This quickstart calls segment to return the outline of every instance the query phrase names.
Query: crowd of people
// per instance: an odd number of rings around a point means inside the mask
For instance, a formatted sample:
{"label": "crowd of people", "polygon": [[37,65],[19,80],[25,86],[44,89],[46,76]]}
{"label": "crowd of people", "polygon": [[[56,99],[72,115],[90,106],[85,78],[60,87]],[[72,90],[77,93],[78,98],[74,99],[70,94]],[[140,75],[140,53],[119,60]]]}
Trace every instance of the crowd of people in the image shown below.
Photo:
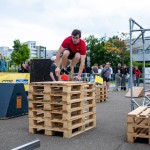
{"label": "crowd of people", "polygon": [[[126,88],[126,82],[128,82],[128,89],[129,89],[131,85],[129,84],[131,83],[130,80],[130,68],[128,67],[124,64],[123,66],[119,63],[117,67],[112,68],[111,66],[110,68],[110,64],[109,62],[104,65],[102,65],[98,66],[98,64],[94,64],[93,68],[92,66],[92,71],[91,76],[93,75],[95,78],[95,75],[98,75],[102,77],[104,82],[104,85],[106,85],[108,90],[109,86],[109,81],[111,80],[115,80],[116,87],[115,87],[117,91],[119,86],[120,88],[121,86],[121,90],[126,90],[127,86]],[[134,66],[133,69],[132,75],[132,79],[134,86],[139,86],[140,80],[140,76],[142,72],[141,71],[138,67],[139,66]]]}
{"label": "crowd of people", "polygon": [[29,73],[30,71],[30,62],[26,63],[20,63],[22,64],[18,66],[18,73]]}

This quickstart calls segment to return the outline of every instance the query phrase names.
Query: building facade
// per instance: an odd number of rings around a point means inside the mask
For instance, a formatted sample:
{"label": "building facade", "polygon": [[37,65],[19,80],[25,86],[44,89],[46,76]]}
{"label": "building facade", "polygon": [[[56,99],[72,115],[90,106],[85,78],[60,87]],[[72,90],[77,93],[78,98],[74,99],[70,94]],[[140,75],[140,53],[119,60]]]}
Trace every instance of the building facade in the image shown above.
{"label": "building facade", "polygon": [[13,50],[14,49],[10,49],[9,47],[2,46],[1,48],[0,46],[0,53],[2,56],[10,59],[11,58],[11,54]]}
{"label": "building facade", "polygon": [[[142,38],[139,38],[132,46],[133,60],[136,61],[142,62],[143,60],[148,61],[150,61],[150,37],[145,37],[145,42],[144,46],[145,52],[145,57],[143,57],[143,43]],[[126,43],[128,46],[130,51],[130,43],[129,38],[127,41],[126,39]],[[132,41],[136,40],[134,38],[133,37]]]}

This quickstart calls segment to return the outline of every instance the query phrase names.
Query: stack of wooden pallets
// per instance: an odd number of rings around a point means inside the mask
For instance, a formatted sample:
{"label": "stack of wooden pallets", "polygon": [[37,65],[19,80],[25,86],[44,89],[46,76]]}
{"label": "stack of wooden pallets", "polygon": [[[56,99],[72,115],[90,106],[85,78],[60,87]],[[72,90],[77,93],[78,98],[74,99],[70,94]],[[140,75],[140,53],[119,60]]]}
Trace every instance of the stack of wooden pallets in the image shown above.
{"label": "stack of wooden pallets", "polygon": [[37,133],[38,131],[43,130],[45,135],[52,135],[56,133],[56,132],[60,132],[63,133],[63,137],[68,138],[72,137],[96,126],[96,106],[94,98],[95,98],[93,83],[77,82],[67,82],[60,81],[56,82],[39,82],[31,83],[28,97],[29,101],[29,132],[33,133]]}
{"label": "stack of wooden pallets", "polygon": [[96,102],[99,102],[97,103],[101,102],[105,102],[107,98],[107,91],[106,86],[96,86],[95,89],[95,98]]}
{"label": "stack of wooden pallets", "polygon": [[135,140],[142,139],[147,139],[149,144],[150,144],[150,108],[144,107],[145,106],[142,106],[138,107],[138,108],[134,110],[129,113],[128,112],[127,121],[127,140],[129,143],[133,143],[137,141]]}

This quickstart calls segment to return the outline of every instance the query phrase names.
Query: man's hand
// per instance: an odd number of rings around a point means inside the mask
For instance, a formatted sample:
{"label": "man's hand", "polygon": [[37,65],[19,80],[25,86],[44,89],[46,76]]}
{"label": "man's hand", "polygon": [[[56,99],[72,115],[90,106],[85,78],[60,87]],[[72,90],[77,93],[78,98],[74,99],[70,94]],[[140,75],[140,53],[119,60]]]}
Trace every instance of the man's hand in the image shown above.
{"label": "man's hand", "polygon": [[55,70],[56,77],[57,76],[59,76],[60,72],[60,68],[58,66]]}
{"label": "man's hand", "polygon": [[79,81],[83,80],[82,79],[80,75],[76,75],[78,76],[75,76],[75,79]]}

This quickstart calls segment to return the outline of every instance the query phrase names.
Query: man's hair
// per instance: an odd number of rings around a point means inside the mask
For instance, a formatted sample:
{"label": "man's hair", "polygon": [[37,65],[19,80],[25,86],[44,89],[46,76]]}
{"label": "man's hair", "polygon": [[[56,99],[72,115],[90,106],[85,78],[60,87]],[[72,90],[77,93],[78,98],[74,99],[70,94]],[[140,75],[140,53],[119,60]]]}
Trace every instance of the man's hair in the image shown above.
{"label": "man's hair", "polygon": [[71,35],[75,36],[79,35],[80,39],[81,37],[81,31],[77,29],[75,29],[73,30]]}

